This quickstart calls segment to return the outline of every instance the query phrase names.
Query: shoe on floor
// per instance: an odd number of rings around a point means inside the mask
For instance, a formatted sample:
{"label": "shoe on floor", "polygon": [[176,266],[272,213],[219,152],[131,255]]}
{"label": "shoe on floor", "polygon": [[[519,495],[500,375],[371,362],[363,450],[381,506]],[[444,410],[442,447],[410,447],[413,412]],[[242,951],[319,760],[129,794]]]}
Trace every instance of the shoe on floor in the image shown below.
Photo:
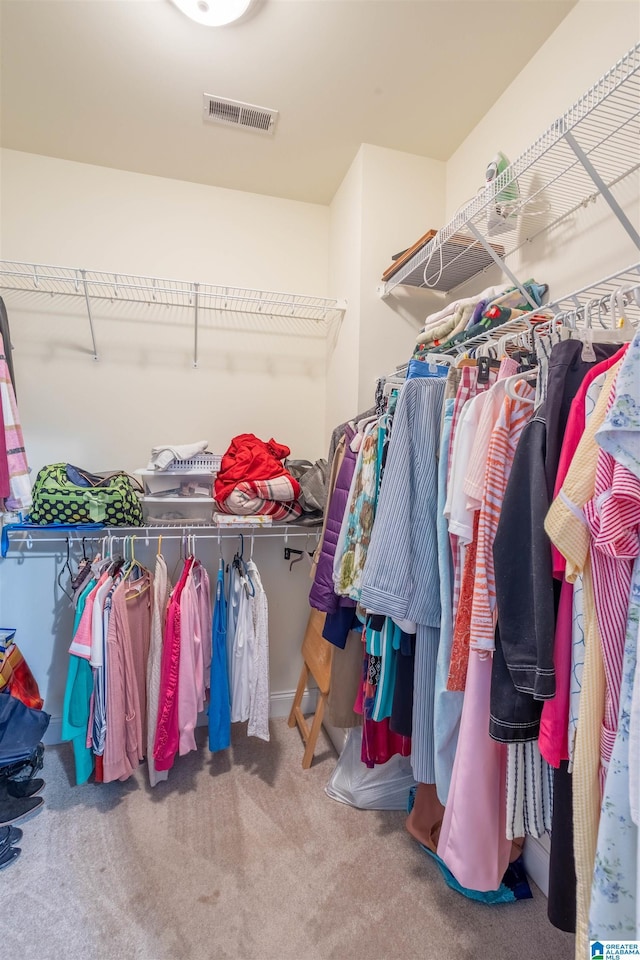
{"label": "shoe on floor", "polygon": [[5,850],[0,850],[0,871],[17,860],[21,853],[21,848],[12,846],[8,846]]}
{"label": "shoe on floor", "polygon": [[13,826],[4,826],[0,828],[0,847],[3,847],[8,844],[10,845],[14,845],[22,840],[23,833],[21,829]]}
{"label": "shoe on floor", "polygon": [[39,777],[26,780],[10,780],[5,784],[8,794],[12,797],[19,799],[31,797],[40,793],[43,789],[45,785],[45,781]]}
{"label": "shoe on floor", "polygon": [[43,767],[44,749],[44,744],[40,743],[30,757],[15,763],[0,768],[0,781],[31,779]]}
{"label": "shoe on floor", "polygon": [[11,797],[6,791],[0,797],[0,827],[12,824],[37,812],[44,804],[44,798],[40,797],[18,798]]}

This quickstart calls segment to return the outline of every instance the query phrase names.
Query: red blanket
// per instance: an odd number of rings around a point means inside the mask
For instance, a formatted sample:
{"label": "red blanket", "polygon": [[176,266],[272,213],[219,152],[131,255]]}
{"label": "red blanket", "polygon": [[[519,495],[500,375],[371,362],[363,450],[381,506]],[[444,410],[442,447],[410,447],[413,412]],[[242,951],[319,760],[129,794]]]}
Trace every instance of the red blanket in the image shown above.
{"label": "red blanket", "polygon": [[266,443],[252,434],[246,434],[235,437],[222,459],[221,466],[215,481],[215,499],[223,504],[240,483],[272,480],[279,477],[286,477],[291,485],[292,499],[297,499],[300,494],[300,486],[297,480],[288,473],[281,461],[290,455],[290,449],[272,439]]}

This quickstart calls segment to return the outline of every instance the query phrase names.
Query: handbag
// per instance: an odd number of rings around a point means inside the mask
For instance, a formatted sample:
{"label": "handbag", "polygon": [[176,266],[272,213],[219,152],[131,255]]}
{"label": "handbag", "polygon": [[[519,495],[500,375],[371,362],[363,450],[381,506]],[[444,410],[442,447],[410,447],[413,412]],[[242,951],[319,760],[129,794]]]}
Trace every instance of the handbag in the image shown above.
{"label": "handbag", "polygon": [[32,491],[33,503],[30,513],[30,522],[38,524],[78,524],[101,523],[107,526],[141,526],[143,521],[142,507],[132,479],[125,472],[117,472],[107,476],[99,476],[65,463],[57,463],[43,467],[38,473]]}
{"label": "handbag", "polygon": [[313,463],[307,460],[298,460],[286,459],[285,466],[292,476],[299,482],[301,489],[299,500],[304,512],[310,513],[318,511],[323,512],[326,506],[329,474],[328,462],[322,458]]}

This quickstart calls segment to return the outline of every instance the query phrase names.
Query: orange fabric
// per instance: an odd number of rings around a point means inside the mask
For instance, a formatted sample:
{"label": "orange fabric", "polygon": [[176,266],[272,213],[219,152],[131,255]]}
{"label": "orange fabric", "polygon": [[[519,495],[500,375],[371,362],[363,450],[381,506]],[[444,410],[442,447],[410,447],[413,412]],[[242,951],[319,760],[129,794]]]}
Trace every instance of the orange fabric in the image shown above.
{"label": "orange fabric", "polygon": [[41,709],[43,705],[38,686],[21,652],[15,643],[11,643],[7,649],[4,656],[0,661],[0,690],[8,687],[9,693],[30,708]]}
{"label": "orange fabric", "polygon": [[470,631],[476,563],[479,516],[479,511],[475,511],[473,525],[473,538],[466,548],[460,595],[455,622],[447,687],[449,691],[465,691],[470,645]]}

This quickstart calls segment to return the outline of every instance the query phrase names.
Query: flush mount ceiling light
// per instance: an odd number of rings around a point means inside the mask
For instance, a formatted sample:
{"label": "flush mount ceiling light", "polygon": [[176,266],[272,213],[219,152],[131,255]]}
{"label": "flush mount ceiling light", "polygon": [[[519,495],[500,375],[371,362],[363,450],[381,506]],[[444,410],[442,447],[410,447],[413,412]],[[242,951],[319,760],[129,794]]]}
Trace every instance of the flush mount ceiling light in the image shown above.
{"label": "flush mount ceiling light", "polygon": [[171,0],[185,15],[200,24],[207,26],[222,26],[236,21],[246,13],[254,0]]}

